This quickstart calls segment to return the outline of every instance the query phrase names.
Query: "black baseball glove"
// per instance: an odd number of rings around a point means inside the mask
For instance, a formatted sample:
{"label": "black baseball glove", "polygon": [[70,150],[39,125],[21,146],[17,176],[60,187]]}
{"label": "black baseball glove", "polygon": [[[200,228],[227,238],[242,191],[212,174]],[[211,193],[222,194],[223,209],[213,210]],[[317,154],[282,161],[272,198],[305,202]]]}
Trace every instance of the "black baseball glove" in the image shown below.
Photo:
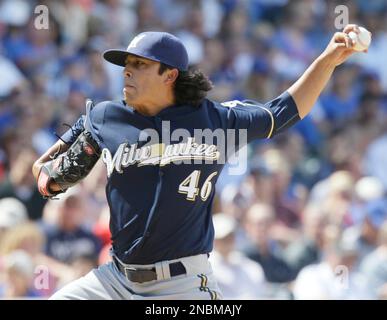
{"label": "black baseball glove", "polygon": [[[64,192],[71,187],[87,176],[98,160],[101,153],[98,143],[95,141],[90,132],[87,131],[83,131],[65,153],[59,155],[54,159],[47,162],[41,167],[37,181],[38,183],[39,192],[46,198],[52,198],[56,195]],[[53,181],[57,183],[61,190],[57,191],[51,190],[49,186]]]}

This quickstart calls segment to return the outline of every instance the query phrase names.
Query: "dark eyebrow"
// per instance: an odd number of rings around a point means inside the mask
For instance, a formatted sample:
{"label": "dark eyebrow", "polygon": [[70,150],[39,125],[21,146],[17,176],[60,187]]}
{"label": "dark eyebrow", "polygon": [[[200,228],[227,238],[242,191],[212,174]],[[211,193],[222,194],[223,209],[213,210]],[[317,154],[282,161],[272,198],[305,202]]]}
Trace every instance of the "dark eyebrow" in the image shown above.
{"label": "dark eyebrow", "polygon": [[139,57],[130,57],[132,58],[127,58],[126,62],[125,60],[126,64],[130,62],[131,63],[138,61],[145,63],[148,63],[149,62],[148,59],[146,59]]}

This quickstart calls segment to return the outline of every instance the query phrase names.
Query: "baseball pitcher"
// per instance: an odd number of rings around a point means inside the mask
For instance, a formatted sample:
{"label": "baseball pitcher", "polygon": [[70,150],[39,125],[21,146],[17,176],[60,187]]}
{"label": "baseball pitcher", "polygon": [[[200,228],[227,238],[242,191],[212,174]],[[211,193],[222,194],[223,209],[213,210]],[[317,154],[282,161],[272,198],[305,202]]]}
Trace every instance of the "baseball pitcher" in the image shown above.
{"label": "baseball pitcher", "polygon": [[112,261],[93,270],[85,276],[67,285],[54,294],[52,299],[221,299],[222,295],[215,281],[208,258],[213,246],[214,232],[211,214],[216,182],[228,157],[222,144],[229,145],[228,135],[210,142],[198,139],[197,130],[210,132],[231,130],[247,133],[235,140],[235,150],[255,139],[268,139],[285,130],[307,115],[338,65],[342,63],[354,52],[352,39],[348,36],[349,32],[359,33],[358,25],[347,25],[343,31],[334,34],[326,49],[288,90],[265,104],[241,101],[214,102],[205,97],[213,85],[201,71],[189,69],[187,50],[178,38],[166,32],[144,32],[135,37],[125,50],[109,50],[103,53],[104,60],[123,67],[124,84],[122,101],[104,101],[95,105],[89,100],[86,104],[86,112],[61,139],[34,163],[33,172],[42,195],[51,198],[71,187],[87,176],[99,158],[105,163],[108,177],[106,195],[110,210],[111,251]]}

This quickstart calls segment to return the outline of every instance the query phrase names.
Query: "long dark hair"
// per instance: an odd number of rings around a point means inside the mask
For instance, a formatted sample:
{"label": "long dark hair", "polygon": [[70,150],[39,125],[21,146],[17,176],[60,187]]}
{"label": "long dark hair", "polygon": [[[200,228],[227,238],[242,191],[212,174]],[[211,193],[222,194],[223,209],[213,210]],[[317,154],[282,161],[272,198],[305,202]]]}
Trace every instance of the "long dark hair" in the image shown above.
{"label": "long dark hair", "polygon": [[[174,85],[174,92],[175,104],[187,104],[195,106],[199,106],[202,101],[206,98],[207,92],[213,88],[213,84],[209,79],[202,71],[195,69],[190,68],[188,71],[180,71]],[[161,63],[159,71],[160,76],[168,69],[172,69],[174,68],[162,63]]]}

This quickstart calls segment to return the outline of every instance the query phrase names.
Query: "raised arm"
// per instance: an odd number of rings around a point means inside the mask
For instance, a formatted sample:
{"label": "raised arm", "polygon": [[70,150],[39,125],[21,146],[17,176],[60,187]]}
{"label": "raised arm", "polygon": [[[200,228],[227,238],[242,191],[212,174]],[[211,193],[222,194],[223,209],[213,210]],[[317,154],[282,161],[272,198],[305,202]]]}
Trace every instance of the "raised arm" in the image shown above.
{"label": "raised arm", "polygon": [[343,32],[339,32],[335,33],[324,52],[313,62],[299,79],[287,90],[296,103],[300,118],[302,118],[306,116],[316,102],[319,96],[329,80],[335,68],[349,58],[355,51],[353,48],[353,43],[351,39],[347,34],[352,31],[356,33],[360,33],[358,26],[353,24],[349,24],[344,28]]}

